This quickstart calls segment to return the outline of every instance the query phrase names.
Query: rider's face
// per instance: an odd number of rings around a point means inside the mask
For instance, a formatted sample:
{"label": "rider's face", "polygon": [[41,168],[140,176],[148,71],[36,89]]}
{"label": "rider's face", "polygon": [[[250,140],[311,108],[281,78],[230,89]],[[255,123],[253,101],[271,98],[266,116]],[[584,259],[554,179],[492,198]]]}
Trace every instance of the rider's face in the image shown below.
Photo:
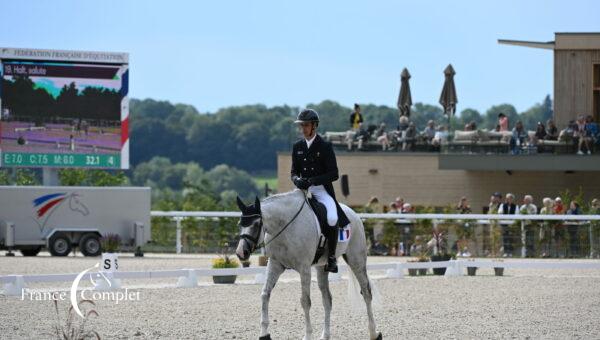
{"label": "rider's face", "polygon": [[298,125],[300,130],[305,138],[308,139],[312,137],[314,131],[313,126],[314,123],[310,122],[305,122],[307,123],[301,123]]}

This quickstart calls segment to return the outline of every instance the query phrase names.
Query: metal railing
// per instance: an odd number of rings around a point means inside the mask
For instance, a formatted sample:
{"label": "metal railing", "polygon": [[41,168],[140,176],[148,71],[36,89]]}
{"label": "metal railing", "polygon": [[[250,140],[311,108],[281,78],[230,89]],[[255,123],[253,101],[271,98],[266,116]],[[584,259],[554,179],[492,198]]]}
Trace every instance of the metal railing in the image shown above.
{"label": "metal railing", "polygon": [[[521,256],[525,257],[527,252],[525,238],[527,221],[540,221],[544,222],[553,221],[563,221],[567,224],[580,228],[587,227],[589,242],[589,257],[597,256],[600,251],[599,249],[595,249],[592,240],[594,238],[593,231],[593,223],[600,220],[600,215],[525,215],[517,214],[513,215],[487,214],[436,214],[428,213],[424,214],[358,213],[359,217],[364,220],[374,219],[379,220],[394,220],[395,224],[406,225],[412,225],[418,220],[430,220],[434,229],[437,225],[450,221],[474,221],[480,225],[489,225],[490,228],[501,227],[514,224],[516,220],[521,222],[521,238],[522,242],[521,251]],[[182,249],[181,235],[182,225],[182,221],[187,218],[201,219],[212,218],[239,218],[242,213],[233,211],[151,211],[151,217],[165,217],[173,219],[176,224],[176,253],[181,253]],[[600,248],[600,243],[596,247]],[[493,223],[490,221],[498,221]]]}

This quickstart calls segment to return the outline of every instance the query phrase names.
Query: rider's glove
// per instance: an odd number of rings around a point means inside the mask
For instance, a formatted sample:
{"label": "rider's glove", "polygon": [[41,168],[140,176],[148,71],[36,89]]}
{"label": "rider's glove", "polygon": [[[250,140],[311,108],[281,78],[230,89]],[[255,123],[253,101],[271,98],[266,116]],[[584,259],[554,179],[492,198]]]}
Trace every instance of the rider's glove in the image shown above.
{"label": "rider's glove", "polygon": [[306,190],[307,189],[310,187],[310,183],[306,179],[296,176],[295,176],[293,180],[294,183],[296,187],[302,190]]}

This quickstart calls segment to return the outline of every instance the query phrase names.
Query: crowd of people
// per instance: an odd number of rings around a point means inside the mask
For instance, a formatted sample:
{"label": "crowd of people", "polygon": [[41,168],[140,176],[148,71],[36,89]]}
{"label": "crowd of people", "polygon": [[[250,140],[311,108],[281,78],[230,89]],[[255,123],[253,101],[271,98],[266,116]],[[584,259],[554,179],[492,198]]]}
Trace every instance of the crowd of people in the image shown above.
{"label": "crowd of people", "polygon": [[[521,229],[521,222],[515,224],[515,220],[509,220],[508,215],[506,220],[490,220],[489,224],[480,226],[482,236],[479,241],[483,242],[481,246],[485,255],[496,255],[506,257],[512,257],[515,253],[515,244],[522,241],[525,248],[525,256],[530,257],[536,256],[545,257],[572,257],[581,256],[580,241],[580,231],[582,223],[575,221],[569,222],[567,218],[563,221],[524,221]],[[543,198],[539,207],[534,202],[533,195],[524,195],[519,205],[515,195],[511,193],[503,194],[496,192],[491,195],[488,206],[483,207],[482,214],[517,215],[577,215],[584,214],[600,215],[600,199],[592,199],[588,207],[582,208],[579,202],[574,199],[564,203],[561,197],[552,198],[548,197]],[[413,235],[411,241],[384,247],[375,238],[373,247],[385,248],[385,253],[417,256],[425,251],[430,251],[432,240],[426,242],[422,235]],[[407,202],[402,197],[398,197],[387,205],[381,205],[377,197],[372,197],[366,205],[364,211],[371,213],[385,213],[402,214],[415,213],[414,206]],[[461,197],[458,203],[454,208],[454,212],[460,214],[467,214],[478,213],[473,211],[466,197]],[[459,240],[450,246],[453,251],[466,256],[471,255],[472,251],[462,249]],[[500,231],[499,244],[495,245],[490,243],[492,228],[496,228]],[[476,223],[462,222],[457,224],[462,228],[474,228]],[[600,243],[600,235],[594,235]]]}
{"label": "crowd of people", "polygon": [[[367,141],[374,140],[380,145],[383,151],[391,150],[414,151],[417,143],[421,142],[431,146],[434,150],[447,141],[450,136],[446,125],[436,125],[433,120],[429,120],[423,130],[419,131],[418,127],[405,115],[400,116],[396,129],[390,131],[384,122],[377,126],[363,127],[364,119],[359,105],[354,103],[354,109],[350,116],[350,128],[346,134],[346,142],[348,150],[352,150],[355,141],[358,149],[363,149]],[[498,116],[498,122],[492,131],[499,132],[510,131],[509,147],[512,154],[518,154],[528,148],[535,148],[540,145],[540,141],[563,141],[567,144],[571,143],[576,147],[578,155],[591,154],[595,146],[600,147],[600,128],[591,115],[579,115],[577,119],[572,121],[563,129],[559,130],[554,121],[550,118],[546,123],[538,122],[534,134],[530,135],[520,120],[516,121],[511,131],[508,116],[501,112]],[[477,131],[478,127],[474,120],[464,125],[464,131]]]}

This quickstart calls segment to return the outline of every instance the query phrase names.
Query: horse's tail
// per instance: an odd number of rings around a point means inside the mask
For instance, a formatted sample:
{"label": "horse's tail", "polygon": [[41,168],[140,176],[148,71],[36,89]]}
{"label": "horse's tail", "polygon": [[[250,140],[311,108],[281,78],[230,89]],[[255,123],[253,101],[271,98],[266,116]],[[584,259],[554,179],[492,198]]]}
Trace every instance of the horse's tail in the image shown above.
{"label": "horse's tail", "polygon": [[[351,306],[354,310],[361,311],[366,311],[366,305],[361,293],[360,286],[355,274],[349,269],[348,288],[347,293],[349,302]],[[375,309],[379,309],[382,305],[382,301],[380,293],[374,281],[367,275],[368,282],[372,297],[372,307]]]}

